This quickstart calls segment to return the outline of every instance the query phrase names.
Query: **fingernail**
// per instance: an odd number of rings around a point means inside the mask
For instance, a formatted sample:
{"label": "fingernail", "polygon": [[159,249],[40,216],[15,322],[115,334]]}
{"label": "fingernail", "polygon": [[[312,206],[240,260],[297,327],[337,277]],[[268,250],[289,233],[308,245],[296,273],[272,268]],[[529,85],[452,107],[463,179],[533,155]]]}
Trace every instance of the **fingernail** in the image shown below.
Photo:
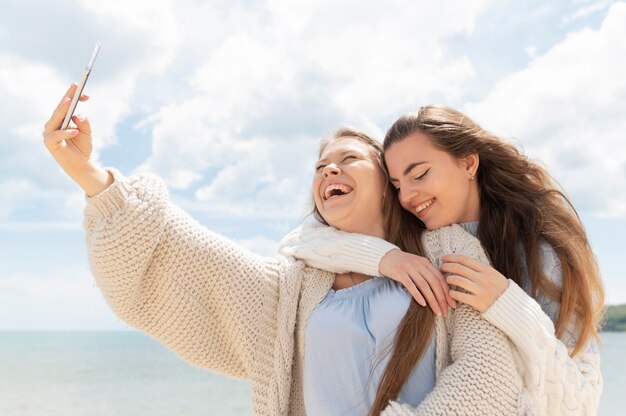
{"label": "fingernail", "polygon": [[70,129],[69,132],[73,135],[75,135],[79,133],[79,130],[75,129]]}

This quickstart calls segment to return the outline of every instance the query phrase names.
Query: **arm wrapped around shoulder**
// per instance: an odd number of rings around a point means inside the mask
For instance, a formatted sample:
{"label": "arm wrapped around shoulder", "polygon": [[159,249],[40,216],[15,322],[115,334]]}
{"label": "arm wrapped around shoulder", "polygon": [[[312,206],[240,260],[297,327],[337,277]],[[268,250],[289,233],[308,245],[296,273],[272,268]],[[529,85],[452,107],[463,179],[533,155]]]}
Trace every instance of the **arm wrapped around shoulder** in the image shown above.
{"label": "arm wrapped around shoulder", "polygon": [[279,251],[282,255],[295,257],[304,260],[309,266],[337,273],[345,273],[354,271],[374,276],[379,275],[379,263],[386,253],[398,247],[382,239],[370,236],[342,231],[328,225],[325,225],[310,217],[284,237],[280,244]]}
{"label": "arm wrapped around shoulder", "polygon": [[[525,390],[512,345],[504,334],[485,320],[476,309],[461,303],[446,321],[447,345],[438,338],[437,354],[439,363],[436,386],[420,405],[414,408],[406,404],[392,402],[382,414],[387,416],[412,415],[535,415],[536,411]],[[440,267],[442,255],[454,253],[465,255],[477,261],[488,263],[488,259],[478,240],[457,225],[423,233],[423,245],[429,259],[436,267]],[[449,350],[441,350],[448,346]]]}

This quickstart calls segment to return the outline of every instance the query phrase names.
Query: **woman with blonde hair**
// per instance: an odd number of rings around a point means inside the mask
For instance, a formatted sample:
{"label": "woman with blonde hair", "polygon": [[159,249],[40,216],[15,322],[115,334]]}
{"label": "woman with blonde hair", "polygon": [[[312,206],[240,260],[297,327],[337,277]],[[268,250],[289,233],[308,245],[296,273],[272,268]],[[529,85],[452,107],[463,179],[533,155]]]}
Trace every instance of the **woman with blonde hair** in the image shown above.
{"label": "woman with blonde hair", "polygon": [[[574,208],[564,193],[558,189],[546,170],[522,154],[512,145],[485,130],[465,115],[449,107],[432,105],[401,116],[389,129],[384,140],[385,160],[390,178],[404,211],[401,225],[395,226],[424,232],[457,223],[479,239],[492,265],[479,263],[457,252],[444,253],[441,269],[447,276],[447,282],[456,288],[449,295],[462,304],[471,305],[487,320],[506,334],[512,340],[525,383],[540,413],[545,415],[596,414],[602,389],[598,336],[604,305],[604,293],[596,260],[581,222]],[[417,280],[415,276],[425,275],[422,258],[396,250],[360,244],[361,237],[308,221],[287,236],[282,243],[282,252],[303,259],[317,267],[337,272],[347,269],[367,273],[378,272],[399,281]],[[377,260],[373,270],[358,259],[366,253]],[[412,242],[401,239],[399,247],[403,249]],[[323,241],[324,251],[318,250]]]}
{"label": "woman with blonde hair", "polygon": [[[466,304],[444,319],[414,307],[410,293],[393,280],[351,272],[337,274],[310,267],[290,257],[259,257],[205,228],[171,202],[163,181],[154,174],[142,174],[127,178],[118,169],[98,167],[90,158],[92,148],[91,127],[86,117],[72,117],[77,128],[59,129],[76,87],[74,83],[56,109],[43,131],[45,145],[60,166],[87,192],[84,225],[91,269],[108,304],[120,318],[168,346],[188,362],[216,372],[251,381],[253,413],[257,415],[354,414],[477,415],[534,414],[515,364],[514,352],[506,337]],[[398,223],[393,217],[401,212],[385,174],[380,144],[354,129],[342,129],[322,143],[312,190],[317,211],[328,223],[347,232],[364,234],[384,247],[389,228]],[[436,264],[444,253],[455,249],[481,263],[488,261],[477,240],[457,226],[423,234],[424,252]],[[368,308],[350,309],[347,302],[359,302],[368,297]],[[327,389],[332,382],[343,382],[341,390]],[[408,343],[400,340],[399,336],[406,333],[413,337]],[[385,352],[391,346],[394,350],[391,358]],[[403,380],[396,379],[399,369]]]}

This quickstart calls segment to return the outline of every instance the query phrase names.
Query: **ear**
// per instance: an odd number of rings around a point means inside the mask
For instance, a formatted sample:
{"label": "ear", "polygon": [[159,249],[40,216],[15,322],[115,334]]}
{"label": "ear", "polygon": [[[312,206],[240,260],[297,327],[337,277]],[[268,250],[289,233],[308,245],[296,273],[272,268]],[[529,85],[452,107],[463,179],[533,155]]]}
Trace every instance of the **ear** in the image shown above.
{"label": "ear", "polygon": [[477,153],[472,153],[461,160],[468,178],[470,180],[474,180],[479,166],[479,157]]}

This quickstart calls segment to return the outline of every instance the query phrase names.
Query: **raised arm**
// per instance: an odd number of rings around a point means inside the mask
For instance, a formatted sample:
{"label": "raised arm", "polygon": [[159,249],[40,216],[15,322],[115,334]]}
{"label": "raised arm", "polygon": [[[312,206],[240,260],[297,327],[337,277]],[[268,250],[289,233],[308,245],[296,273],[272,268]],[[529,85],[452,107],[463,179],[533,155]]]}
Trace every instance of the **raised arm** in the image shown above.
{"label": "raised arm", "polygon": [[310,266],[337,273],[357,272],[372,276],[383,275],[400,282],[421,306],[428,304],[437,315],[447,314],[448,305],[456,307],[456,303],[449,295],[449,288],[442,275],[426,258],[400,251],[398,247],[382,239],[366,235],[346,232],[323,224],[313,218],[309,218],[298,227],[285,236],[280,244],[279,250],[281,254],[302,259]]}
{"label": "raised arm", "polygon": [[[281,290],[288,290],[298,279],[284,277],[285,272],[296,267],[287,267],[285,259],[263,259],[242,249],[226,239],[205,229],[188,215],[170,202],[168,192],[160,178],[153,175],[142,175],[126,179],[118,170],[99,167],[91,158],[93,149],[91,125],[86,117],[73,116],[74,126],[62,131],[60,126],[78,86],[72,84],[54,110],[43,131],[44,144],[61,168],[85,191],[87,201],[84,223],[89,259],[92,271],[107,302],[123,320],[161,341],[192,363],[234,376],[250,378],[255,362],[269,362],[265,354],[273,354],[271,342],[259,342],[257,336],[261,331],[265,340],[275,340],[277,301]],[[295,313],[286,312],[281,315],[292,322],[279,322],[286,327],[295,322]]]}
{"label": "raised arm", "polygon": [[[505,335],[486,321],[477,310],[465,304],[461,304],[447,321],[447,330],[450,337],[449,351],[441,351],[444,346],[438,345],[438,369],[441,365],[445,367],[438,375],[435,387],[419,406],[415,407],[392,401],[382,414],[386,416],[431,415],[506,415],[533,414],[533,407],[523,386],[522,376],[517,370],[517,363],[513,347]],[[440,265],[441,257],[452,252],[463,254],[482,262],[488,262],[487,258],[478,241],[459,226],[454,225],[424,234],[423,242],[429,258],[436,266]],[[439,363],[448,358],[450,359],[449,365]]]}
{"label": "raised arm", "polygon": [[278,296],[277,282],[281,279],[281,268],[278,259],[265,259],[246,251],[227,239],[204,228],[187,214],[169,201],[168,191],[160,178],[149,173],[126,178],[116,169],[108,168],[115,180],[109,188],[94,197],[87,197],[84,226],[91,270],[107,302],[120,318],[162,342],[191,363],[222,373],[242,378],[250,378],[257,349],[257,338],[264,315]]}
{"label": "raised arm", "polygon": [[[540,304],[511,280],[505,292],[482,314],[486,319],[499,328],[511,339],[521,356],[526,371],[524,375],[525,383],[537,401],[544,414],[575,415],[595,415],[598,409],[602,388],[599,348],[595,339],[591,339],[577,355],[572,358],[571,354],[578,340],[578,332],[575,327],[575,321],[571,323],[560,339],[556,337],[553,321],[558,315],[558,303],[543,295],[538,296]],[[544,259],[543,272],[558,285],[562,285],[562,273],[560,263],[552,249],[543,249]]]}

